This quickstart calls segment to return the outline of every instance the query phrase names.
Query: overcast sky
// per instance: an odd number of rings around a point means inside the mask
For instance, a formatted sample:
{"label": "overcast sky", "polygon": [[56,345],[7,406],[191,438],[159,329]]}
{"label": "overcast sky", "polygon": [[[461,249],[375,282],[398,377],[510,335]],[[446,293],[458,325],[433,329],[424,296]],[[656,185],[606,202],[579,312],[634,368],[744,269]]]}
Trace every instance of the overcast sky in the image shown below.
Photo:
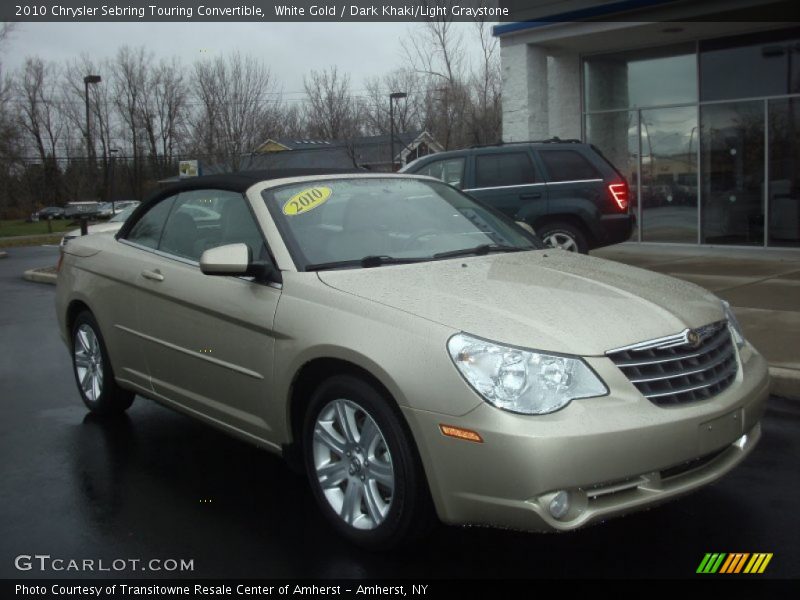
{"label": "overcast sky", "polygon": [[[133,22],[129,23],[20,23],[2,52],[3,70],[12,70],[21,65],[26,56],[39,55],[42,59],[61,61],[87,53],[93,57],[112,56],[120,45],[143,46],[154,52],[156,58],[178,55],[187,65],[198,58],[206,58],[236,50],[264,57],[284,91],[286,99],[302,97],[291,93],[303,90],[303,75],[312,69],[319,70],[334,64],[351,75],[351,85],[354,92],[362,90],[364,77],[383,74],[403,64],[403,54],[400,42],[411,29],[422,25],[411,23],[176,23]],[[479,46],[471,23],[456,23],[467,34],[465,47],[472,56],[477,54]]]}

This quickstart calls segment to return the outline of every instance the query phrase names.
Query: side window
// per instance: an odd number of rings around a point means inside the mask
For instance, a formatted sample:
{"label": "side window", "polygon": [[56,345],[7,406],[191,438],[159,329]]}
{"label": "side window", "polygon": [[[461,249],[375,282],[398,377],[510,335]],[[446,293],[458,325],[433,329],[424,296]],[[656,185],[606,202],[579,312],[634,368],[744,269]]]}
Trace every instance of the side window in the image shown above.
{"label": "side window", "polygon": [[246,199],[241,194],[229,191],[208,189],[181,193],[165,226],[159,247],[161,251],[192,260],[197,261],[206,249],[234,243],[245,243],[250,247],[253,259],[261,259],[264,246],[260,231],[248,208]]}
{"label": "side window", "polygon": [[565,181],[587,179],[597,179],[602,177],[596,168],[579,152],[572,150],[540,150],[539,152],[547,170],[550,181]]}
{"label": "side window", "polygon": [[162,233],[163,229],[172,208],[178,196],[174,195],[163,200],[148,210],[135,224],[126,237],[127,240],[149,248],[157,249]]}
{"label": "side window", "polygon": [[521,185],[535,183],[536,179],[533,165],[527,152],[505,152],[501,153],[480,154],[475,157],[476,173],[476,188],[491,187]]}
{"label": "side window", "polygon": [[432,176],[441,180],[460,189],[463,188],[463,180],[465,160],[462,156],[457,158],[439,160],[432,162],[420,169],[417,174]]}

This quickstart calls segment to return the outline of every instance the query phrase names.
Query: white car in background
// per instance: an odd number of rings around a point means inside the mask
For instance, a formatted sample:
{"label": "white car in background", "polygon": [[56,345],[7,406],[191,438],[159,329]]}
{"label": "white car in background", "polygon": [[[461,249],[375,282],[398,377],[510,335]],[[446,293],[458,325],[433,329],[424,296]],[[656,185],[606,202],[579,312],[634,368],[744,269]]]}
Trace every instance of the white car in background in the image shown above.
{"label": "white car in background", "polygon": [[99,208],[97,215],[100,218],[110,218],[119,214],[131,206],[137,206],[141,203],[137,200],[121,200],[113,203],[109,202],[102,203]]}
{"label": "white car in background", "polygon": [[[138,202],[134,205],[131,205],[117,214],[107,221],[88,226],[87,230],[87,234],[104,233],[115,233],[120,230],[125,221],[135,210],[139,203]],[[80,228],[67,232],[63,237],[60,243],[61,249],[71,240],[82,235]]]}

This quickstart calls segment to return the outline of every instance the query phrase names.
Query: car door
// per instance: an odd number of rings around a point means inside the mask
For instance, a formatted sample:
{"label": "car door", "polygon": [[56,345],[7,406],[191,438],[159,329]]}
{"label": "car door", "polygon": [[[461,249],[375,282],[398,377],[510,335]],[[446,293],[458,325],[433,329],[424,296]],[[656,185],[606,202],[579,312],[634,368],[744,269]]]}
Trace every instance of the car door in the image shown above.
{"label": "car door", "polygon": [[473,196],[485,202],[516,220],[531,223],[539,216],[547,213],[547,187],[539,175],[530,153],[524,148],[510,150],[478,152],[473,156],[471,187],[464,190]]}
{"label": "car door", "polygon": [[264,239],[244,195],[234,191],[203,189],[180,193],[171,206],[155,249],[142,250],[137,312],[143,340],[143,347],[154,392],[161,398],[208,419],[259,439],[270,439],[271,424],[266,422],[266,403],[270,401],[274,344],[273,323],[280,294],[279,286],[243,277],[204,275],[199,268],[199,259],[204,249],[234,243],[246,243],[255,259],[268,258]]}

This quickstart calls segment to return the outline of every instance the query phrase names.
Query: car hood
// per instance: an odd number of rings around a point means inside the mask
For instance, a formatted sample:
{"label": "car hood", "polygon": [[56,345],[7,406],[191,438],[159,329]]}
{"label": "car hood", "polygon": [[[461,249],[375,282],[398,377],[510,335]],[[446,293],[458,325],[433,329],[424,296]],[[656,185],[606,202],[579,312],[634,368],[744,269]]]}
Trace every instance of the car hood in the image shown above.
{"label": "car hood", "polygon": [[610,261],[557,250],[543,250],[362,269],[318,272],[319,278],[330,287],[484,338],[529,348],[588,356],[601,355],[611,349],[676,333],[723,319],[722,302],[709,292],[695,285],[652,272]]}

